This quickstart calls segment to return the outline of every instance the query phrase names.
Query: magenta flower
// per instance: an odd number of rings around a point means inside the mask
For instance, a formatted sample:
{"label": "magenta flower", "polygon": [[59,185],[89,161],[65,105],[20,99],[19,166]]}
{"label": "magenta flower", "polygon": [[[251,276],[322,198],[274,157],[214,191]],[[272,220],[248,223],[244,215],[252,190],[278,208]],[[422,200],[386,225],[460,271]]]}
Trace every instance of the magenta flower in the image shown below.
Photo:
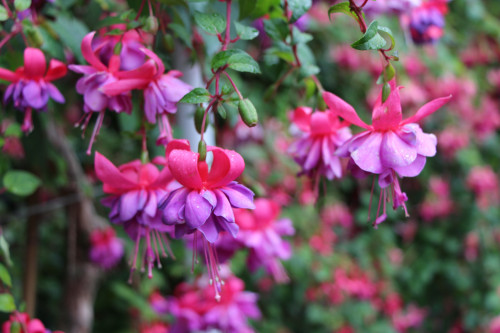
{"label": "magenta flower", "polygon": [[253,271],[260,267],[265,267],[266,270],[273,275],[274,279],[279,282],[288,282],[288,277],[280,261],[289,259],[292,253],[290,243],[282,239],[282,236],[290,236],[294,235],[295,231],[291,220],[286,218],[279,219],[281,209],[279,205],[270,199],[255,199],[255,210],[251,212],[246,210],[235,210],[235,216],[236,222],[240,228],[236,241],[250,250],[248,258],[248,265],[250,270]]}
{"label": "magenta flower", "polygon": [[234,181],[243,172],[245,165],[243,158],[237,152],[210,146],[206,149],[213,154],[213,161],[210,171],[206,162],[199,160],[199,154],[191,151],[187,140],[173,140],[167,145],[166,155],[168,166],[174,179],[183,186],[165,196],[160,205],[163,212],[163,223],[175,226],[175,236],[179,238],[187,234],[195,233],[195,243],[199,232],[207,242],[204,243],[209,254],[206,258],[207,264],[211,278],[218,282],[218,277],[216,257],[211,244],[215,242],[222,231],[227,231],[235,238],[239,228],[235,221],[233,208],[244,208],[251,209],[255,208],[253,201],[254,192]]}
{"label": "magenta flower", "polygon": [[161,198],[168,194],[174,186],[169,168],[165,166],[160,172],[157,166],[151,163],[142,164],[139,159],[122,165],[118,168],[102,155],[96,152],[95,159],[95,169],[97,177],[103,182],[103,192],[111,195],[103,200],[104,205],[111,208],[109,215],[111,222],[122,225],[127,233],[136,243],[134,255],[132,262],[132,271],[136,269],[137,259],[141,238],[145,238],[146,248],[144,254],[142,270],[145,263],[148,267],[148,276],[152,278],[152,269],[155,259],[159,268],[161,267],[160,258],[160,250],[166,256],[164,245],[169,249],[168,240],[163,233],[172,231],[170,227],[163,224],[161,218],[161,213],[158,209],[158,203]]}
{"label": "magenta flower", "polygon": [[172,327],[172,332],[183,333],[187,333],[195,331],[207,331],[211,329],[215,329],[229,333],[249,333],[254,331],[248,324],[248,318],[259,319],[261,315],[257,305],[257,295],[250,292],[244,291],[244,285],[243,281],[232,275],[227,272],[224,275],[225,285],[219,302],[214,299],[214,290],[210,284],[210,279],[206,277],[199,278],[193,285],[183,283],[178,285],[174,291],[174,296],[169,298],[170,304],[170,313],[175,317],[176,321]]}
{"label": "magenta flower", "polygon": [[292,122],[304,133],[300,139],[291,145],[290,150],[296,162],[301,166],[302,170],[299,175],[305,174],[312,178],[316,178],[322,175],[330,180],[342,177],[342,166],[339,157],[334,154],[338,147],[352,137],[352,135],[346,123],[342,123],[334,112],[327,110],[323,112],[317,111],[313,113],[311,108],[305,107],[300,107],[294,110]]}
{"label": "magenta flower", "polygon": [[123,112],[130,114],[132,110],[131,89],[124,88],[119,94],[109,95],[103,91],[103,87],[108,84],[116,82],[120,86],[124,85],[118,80],[132,78],[137,79],[151,76],[156,68],[151,61],[146,62],[140,67],[131,71],[120,71],[120,57],[116,55],[111,56],[107,65],[101,62],[97,54],[98,50],[92,49],[92,42],[95,32],[91,32],[84,37],[81,44],[81,48],[83,56],[90,65],[69,65],[70,70],[85,75],[78,80],[76,88],[78,93],[82,94],[84,98],[85,123],[83,125],[84,130],[87,125],[93,112],[99,112],[98,117],[90,142],[87,154],[90,154],[92,144],[102,125],[105,110],[109,109],[118,113]]}
{"label": "magenta flower", "polygon": [[[390,83],[391,91],[386,101],[382,103],[382,93],[380,93],[372,114],[372,125],[368,125],[362,121],[352,107],[334,94],[328,92],[322,93],[325,101],[329,107],[345,120],[364,129],[364,131],[354,136],[341,147],[335,154],[344,157],[350,157],[349,167],[356,177],[363,177],[370,173],[378,176],[378,184],[383,189],[380,196],[375,226],[384,221],[386,217],[386,202],[392,195],[393,205],[393,210],[402,205],[408,217],[406,206],[407,196],[401,189],[397,177],[414,177],[420,174],[426,163],[426,157],[435,156],[437,140],[434,135],[424,133],[417,122],[436,111],[450,100],[451,96],[436,99],[422,106],[414,116],[403,120],[399,92],[400,87],[396,87],[396,83],[393,79]],[[379,215],[381,199],[383,203],[383,214]]]}
{"label": "magenta flower", "polygon": [[124,252],[124,246],[121,240],[117,237],[113,228],[109,227],[101,230],[97,229],[92,232],[90,236],[90,243],[91,247],[90,252],[90,260],[104,269],[109,269],[118,264],[122,257]]}
{"label": "magenta flower", "polygon": [[138,89],[143,90],[144,98],[144,110],[146,118],[150,123],[155,123],[159,118],[160,130],[160,136],[159,141],[166,144],[172,138],[170,127],[168,123],[167,114],[177,112],[177,104],[182,97],[191,91],[192,87],[177,78],[182,77],[182,72],[174,70],[169,71],[164,75],[165,68],[163,63],[159,57],[153,52],[144,48],[142,50],[150,59],[155,65],[155,71],[148,76],[132,77],[116,82],[110,82],[104,87],[104,91],[109,95],[114,96],[133,89]]}
{"label": "magenta flower", "polygon": [[64,103],[65,99],[59,91],[51,82],[66,75],[67,70],[66,65],[58,60],[54,59],[50,61],[48,70],[46,64],[46,59],[42,51],[38,49],[29,47],[24,50],[24,66],[19,68],[14,72],[6,69],[0,68],[0,79],[12,82],[7,88],[4,97],[4,104],[12,100],[15,108],[25,113],[22,129],[25,133],[33,130],[32,117],[32,109],[44,112],[47,108],[47,104],[50,98],[59,103]]}
{"label": "magenta flower", "polygon": [[446,0],[439,0],[431,2],[427,2],[416,8],[411,11],[409,17],[409,27],[412,40],[417,44],[422,44],[435,43],[443,36],[444,32],[445,20],[444,16],[448,9]]}

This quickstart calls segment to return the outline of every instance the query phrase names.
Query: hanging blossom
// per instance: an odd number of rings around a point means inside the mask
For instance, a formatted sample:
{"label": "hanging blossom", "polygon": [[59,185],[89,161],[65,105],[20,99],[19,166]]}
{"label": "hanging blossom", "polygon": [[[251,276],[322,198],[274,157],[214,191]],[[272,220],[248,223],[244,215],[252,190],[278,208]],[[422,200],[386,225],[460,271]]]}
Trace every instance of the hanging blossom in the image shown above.
{"label": "hanging blossom", "polygon": [[419,6],[412,9],[407,20],[412,40],[417,44],[428,44],[437,42],[444,34],[445,19],[444,17],[448,10],[447,0],[431,0],[424,2]]}
{"label": "hanging blossom", "polygon": [[19,68],[14,72],[6,69],[0,68],[0,79],[12,82],[7,88],[4,97],[4,103],[12,101],[15,108],[25,113],[22,128],[23,132],[29,132],[33,129],[32,116],[32,110],[43,111],[47,111],[47,104],[50,98],[59,103],[64,103],[65,99],[60,92],[51,82],[66,75],[67,69],[65,64],[52,58],[47,69],[45,56],[41,50],[29,47],[24,50],[24,66]]}
{"label": "hanging blossom", "polygon": [[[151,61],[147,61],[140,67],[130,71],[120,71],[121,61],[119,55],[113,54],[106,65],[99,59],[98,55],[100,48],[93,49],[92,44],[95,32],[91,32],[84,37],[81,44],[82,55],[90,65],[70,65],[69,68],[73,71],[85,75],[77,81],[76,91],[84,96],[84,109],[85,114],[81,121],[83,131],[87,126],[94,111],[98,113],[98,117],[90,141],[87,154],[90,154],[92,145],[102,125],[106,108],[118,113],[123,112],[130,114],[132,110],[131,89],[125,88],[120,94],[110,95],[103,91],[103,87],[107,84],[115,82],[119,85],[123,85],[119,80],[131,78],[137,79],[151,76],[155,69],[155,64]],[[103,47],[105,45],[100,43],[99,47]]]}
{"label": "hanging blossom", "polygon": [[292,144],[289,149],[293,156],[295,161],[301,166],[302,170],[299,175],[305,174],[312,178],[317,178],[322,175],[326,177],[330,180],[342,177],[342,165],[339,157],[333,154],[337,148],[346,142],[352,135],[347,123],[341,122],[336,114],[330,110],[320,111],[313,112],[311,108],[305,107],[299,107],[293,111],[292,121],[303,133],[300,139]]}
{"label": "hanging blossom", "polygon": [[243,281],[231,274],[227,267],[223,266],[221,270],[221,274],[224,279],[225,283],[222,295],[221,301],[214,301],[214,291],[210,282],[211,278],[204,276],[198,279],[192,284],[182,283],[175,288],[174,295],[168,298],[169,305],[167,313],[171,315],[175,318],[175,322],[171,328],[173,332],[182,333],[187,333],[197,331],[206,331],[214,329],[229,333],[250,333],[254,331],[248,323],[248,319],[259,319],[261,314],[257,305],[257,296],[255,293],[244,291],[245,286]]}
{"label": "hanging blossom", "polygon": [[[40,320],[35,318],[31,319],[27,313],[13,312],[15,313],[11,314],[9,320],[3,323],[2,328],[2,333],[9,333],[13,332],[26,333],[46,333],[51,331],[47,330],[44,325]],[[53,331],[53,333],[62,333],[64,332],[58,331]]]}
{"label": "hanging blossom", "polygon": [[[414,177],[420,174],[426,163],[426,157],[435,156],[437,140],[434,134],[425,134],[418,124],[419,121],[436,111],[450,100],[451,96],[436,99],[422,106],[414,116],[403,120],[399,92],[400,87],[396,87],[395,78],[390,83],[391,91],[386,101],[382,103],[382,91],[379,95],[372,114],[372,125],[368,125],[360,119],[353,107],[332,93],[325,92],[323,96],[327,105],[345,120],[364,129],[364,131],[354,136],[336,151],[337,156],[350,157],[348,167],[358,179],[369,174],[378,175],[378,184],[382,190],[380,195],[376,219],[373,223],[375,227],[386,219],[386,202],[392,195],[393,209],[402,206],[407,217],[408,214],[405,203],[408,199],[406,193],[402,192],[399,184],[398,177]],[[383,214],[379,215],[382,200],[383,202]]]}
{"label": "hanging blossom", "polygon": [[214,286],[216,297],[220,299],[220,291],[222,283],[218,271],[217,257],[213,245],[221,232],[228,231],[233,237],[237,235],[239,228],[235,221],[233,208],[242,208],[251,209],[255,208],[253,201],[254,193],[234,180],[240,176],[246,166],[243,159],[237,152],[210,146],[206,150],[213,153],[213,161],[210,170],[206,161],[199,159],[199,154],[191,151],[187,140],[173,140],[167,145],[166,154],[168,165],[174,179],[178,181],[182,186],[168,194],[161,202],[160,207],[163,211],[163,222],[167,225],[175,227],[175,237],[179,238],[185,235],[194,233],[195,249],[198,236],[202,237],[205,258],[208,268],[210,278],[215,281]]}
{"label": "hanging blossom", "polygon": [[160,253],[166,258],[165,246],[172,256],[166,235],[172,228],[162,223],[161,213],[158,209],[158,201],[168,194],[176,185],[169,170],[166,166],[160,171],[156,165],[166,163],[160,159],[154,159],[154,163],[143,163],[137,160],[124,164],[117,168],[104,156],[96,151],[95,160],[95,169],[97,177],[103,182],[103,192],[110,195],[102,201],[104,205],[111,208],[109,215],[111,222],[122,225],[131,239],[135,241],[135,248],[133,258],[131,262],[131,274],[137,267],[137,261],[141,239],[145,239],[141,270],[145,270],[145,264],[148,270],[148,277],[152,278],[152,268],[155,262],[161,268]]}
{"label": "hanging blossom", "polygon": [[113,227],[108,227],[104,229],[97,229],[93,231],[90,236],[90,251],[89,255],[92,262],[105,269],[109,269],[117,265],[123,256],[124,252],[124,246],[121,240],[117,237]]}
{"label": "hanging blossom", "polygon": [[160,58],[153,52],[144,48],[142,50],[156,66],[154,71],[147,76],[141,75],[141,77],[131,77],[115,82],[106,84],[104,91],[111,96],[115,96],[130,90],[135,89],[143,90],[144,98],[144,110],[147,121],[153,124],[158,120],[160,133],[157,143],[166,145],[173,138],[167,114],[172,114],[177,112],[177,104],[183,96],[192,90],[192,87],[178,78],[183,75],[181,71],[173,70],[164,73],[165,69],[164,65]]}

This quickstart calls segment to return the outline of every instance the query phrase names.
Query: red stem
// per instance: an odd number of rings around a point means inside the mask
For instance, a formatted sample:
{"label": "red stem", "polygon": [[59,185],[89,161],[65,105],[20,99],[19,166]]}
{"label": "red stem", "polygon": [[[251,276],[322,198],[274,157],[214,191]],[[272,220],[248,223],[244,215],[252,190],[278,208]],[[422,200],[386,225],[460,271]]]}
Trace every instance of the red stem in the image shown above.
{"label": "red stem", "polygon": [[240,100],[244,98],[243,97],[239,90],[230,76],[227,72],[223,72],[226,76],[233,87],[233,88],[237,94],[239,96]]}

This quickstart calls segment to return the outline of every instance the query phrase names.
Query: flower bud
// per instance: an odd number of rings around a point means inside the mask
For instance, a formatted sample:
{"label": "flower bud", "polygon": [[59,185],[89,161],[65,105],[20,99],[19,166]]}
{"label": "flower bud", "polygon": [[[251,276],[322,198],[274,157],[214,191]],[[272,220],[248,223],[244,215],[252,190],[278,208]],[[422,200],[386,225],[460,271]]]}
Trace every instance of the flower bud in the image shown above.
{"label": "flower bud", "polygon": [[258,122],[258,115],[256,110],[252,102],[248,99],[243,99],[239,101],[238,108],[240,116],[243,121],[247,126],[252,127],[256,126]]}
{"label": "flower bud", "polygon": [[[197,107],[195,111],[194,119],[195,121],[195,125],[197,132],[201,134],[202,128],[203,119],[205,111],[204,108],[200,107]],[[206,129],[207,125],[206,123],[205,126],[205,131]]]}
{"label": "flower bud", "polygon": [[199,161],[204,161],[206,160],[207,150],[207,146],[205,141],[200,141],[198,145]]}
{"label": "flower bud", "polygon": [[44,42],[43,37],[39,30],[35,27],[26,27],[25,30],[26,36],[31,46],[38,48],[40,48]]}
{"label": "flower bud", "polygon": [[115,54],[113,55],[120,55],[120,54],[122,50],[123,45],[122,42],[118,42],[114,47],[113,53]]}
{"label": "flower bud", "polygon": [[389,96],[391,92],[391,87],[389,83],[384,83],[382,91],[382,102],[385,102]]}
{"label": "flower bud", "polygon": [[395,74],[395,70],[392,64],[388,63],[386,67],[384,69],[383,73],[384,81],[387,82],[391,81],[394,78]]}
{"label": "flower bud", "polygon": [[143,26],[143,30],[148,33],[155,34],[157,33],[159,25],[158,22],[157,18],[154,16],[149,16],[146,20]]}

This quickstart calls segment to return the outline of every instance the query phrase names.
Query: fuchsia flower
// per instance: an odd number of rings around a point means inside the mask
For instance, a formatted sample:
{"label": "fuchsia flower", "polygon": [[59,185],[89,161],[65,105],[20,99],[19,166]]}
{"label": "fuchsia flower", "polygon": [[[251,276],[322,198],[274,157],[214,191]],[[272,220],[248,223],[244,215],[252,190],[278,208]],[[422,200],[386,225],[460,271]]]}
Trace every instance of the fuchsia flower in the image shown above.
{"label": "fuchsia flower", "polygon": [[252,328],[248,325],[248,318],[259,319],[261,315],[257,305],[257,294],[245,291],[243,281],[232,275],[223,266],[225,284],[220,301],[214,301],[214,290],[210,284],[210,278],[205,276],[199,279],[192,285],[184,283],[177,286],[174,291],[174,296],[169,297],[170,306],[169,313],[175,317],[176,321],[172,327],[172,331],[178,333],[187,333],[195,331],[207,331],[211,329],[217,329],[223,332],[232,333],[247,333],[254,332]]}
{"label": "fuchsia flower", "polygon": [[[31,319],[27,313],[22,313],[16,312],[11,314],[9,320],[3,323],[2,328],[2,333],[12,333],[13,329],[17,332],[22,333],[43,333],[50,332],[45,327],[43,323],[38,319]],[[18,326],[20,330],[15,330],[14,326]],[[55,331],[52,333],[64,333],[59,331]]]}
{"label": "fuchsia flower", "polygon": [[[120,93],[114,95],[110,95],[104,92],[103,87],[108,84],[115,82],[120,86],[123,86],[120,80],[132,78],[137,79],[151,76],[155,70],[155,64],[151,61],[147,61],[140,67],[130,71],[120,71],[121,57],[117,55],[111,55],[108,64],[104,64],[98,57],[99,48],[92,49],[92,41],[96,32],[91,32],[84,37],[81,44],[81,48],[83,56],[90,65],[69,65],[70,70],[85,75],[78,80],[76,88],[78,93],[82,94],[84,98],[85,123],[83,125],[84,130],[87,125],[93,112],[98,112],[99,114],[90,142],[87,154],[90,154],[92,144],[102,125],[105,110],[109,109],[118,113],[123,112],[130,114],[132,110],[132,104],[130,91],[133,89],[124,88]],[[99,47],[105,46],[101,43]]]}
{"label": "fuchsia flower", "polygon": [[448,12],[447,0],[433,0],[422,3],[422,5],[412,10],[409,16],[409,26],[411,37],[416,44],[421,44],[434,43],[442,37],[444,33],[443,29],[445,24],[444,15]]}
{"label": "fuchsia flower", "polygon": [[90,252],[90,257],[91,261],[105,269],[113,268],[122,258],[124,251],[124,247],[122,241],[117,237],[113,228],[109,227],[101,230],[97,229],[92,232],[90,238],[91,247]]}
{"label": "fuchsia flower", "polygon": [[146,247],[142,261],[148,268],[148,276],[152,278],[152,268],[156,259],[157,266],[161,268],[159,248],[165,257],[164,243],[169,250],[168,240],[163,233],[172,231],[170,227],[163,224],[161,218],[161,211],[157,209],[159,200],[169,193],[175,185],[172,181],[172,177],[168,167],[164,167],[160,172],[157,166],[151,163],[144,164],[137,160],[124,164],[118,168],[102,155],[96,152],[95,159],[95,168],[97,177],[103,182],[103,192],[111,195],[103,200],[103,204],[111,208],[109,216],[111,222],[122,225],[127,233],[136,243],[134,257],[132,263],[132,271],[136,269],[137,259],[141,237],[145,239]]}
{"label": "fuchsia flower", "polygon": [[305,174],[313,178],[323,175],[330,180],[342,177],[342,166],[339,157],[334,155],[335,150],[353,136],[352,135],[346,123],[342,123],[334,112],[329,110],[312,112],[312,109],[307,107],[300,107],[294,110],[292,122],[304,133],[300,139],[290,146],[290,150],[296,162],[301,166],[302,170],[300,174]]}
{"label": "fuchsia flower", "polygon": [[[425,165],[426,157],[435,156],[437,140],[434,135],[424,133],[417,122],[434,112],[448,102],[451,96],[436,99],[422,106],[414,116],[403,120],[399,92],[400,87],[396,87],[396,83],[394,79],[390,82],[391,92],[386,101],[382,103],[382,93],[380,93],[372,114],[372,125],[368,125],[361,120],[352,107],[334,94],[328,92],[322,93],[325,101],[329,107],[345,120],[364,129],[364,131],[354,136],[336,151],[337,155],[350,158],[349,167],[358,178],[370,174],[379,175],[378,184],[383,189],[380,196],[375,226],[384,221],[386,217],[386,202],[391,194],[393,201],[393,210],[402,205],[408,217],[405,203],[408,197],[401,190],[397,177],[415,177],[421,172]],[[383,200],[383,214],[379,216],[380,204]]]}
{"label": "fuchsia flower", "polygon": [[59,91],[51,82],[66,75],[67,69],[65,64],[55,59],[51,59],[47,70],[46,59],[42,51],[38,49],[29,47],[24,50],[24,66],[19,68],[14,72],[6,69],[0,68],[0,79],[12,82],[8,87],[4,95],[4,102],[13,101],[14,107],[24,112],[25,114],[22,130],[27,133],[33,129],[32,118],[32,109],[40,111],[46,111],[48,102],[50,98],[59,103],[64,103],[65,99]]}
{"label": "fuchsia flower", "polygon": [[499,182],[497,176],[490,166],[476,166],[472,168],[467,176],[466,183],[468,188],[474,192],[476,196],[476,202],[479,207],[484,210],[490,207],[498,205],[500,201]]}
{"label": "fuchsia flower", "polygon": [[211,246],[217,239],[220,232],[227,231],[235,238],[239,228],[236,223],[233,208],[244,208],[251,209],[255,208],[253,201],[254,192],[234,181],[243,172],[245,165],[243,158],[236,152],[211,146],[206,149],[213,154],[213,161],[210,171],[206,162],[199,160],[199,154],[191,151],[187,140],[173,140],[167,145],[166,154],[169,168],[174,179],[180,183],[182,187],[169,193],[161,202],[160,207],[163,211],[163,223],[175,226],[175,234],[177,238],[193,233],[196,241],[198,233],[201,233],[206,240],[205,244],[206,248],[205,255],[211,278],[216,282],[215,287],[219,289],[220,283],[217,269],[216,257]]}
{"label": "fuchsia flower", "polygon": [[174,70],[169,71],[164,75],[165,68],[163,63],[159,57],[153,52],[144,48],[142,50],[150,59],[155,65],[155,71],[146,76],[136,77],[130,77],[117,82],[107,84],[104,88],[105,93],[111,96],[118,95],[133,89],[139,89],[144,91],[144,110],[146,118],[150,123],[156,123],[158,117],[160,120],[160,142],[167,143],[171,140],[171,132],[167,117],[167,113],[175,113],[177,110],[177,104],[181,98],[189,92],[193,88],[177,78],[182,77],[182,72]]}

